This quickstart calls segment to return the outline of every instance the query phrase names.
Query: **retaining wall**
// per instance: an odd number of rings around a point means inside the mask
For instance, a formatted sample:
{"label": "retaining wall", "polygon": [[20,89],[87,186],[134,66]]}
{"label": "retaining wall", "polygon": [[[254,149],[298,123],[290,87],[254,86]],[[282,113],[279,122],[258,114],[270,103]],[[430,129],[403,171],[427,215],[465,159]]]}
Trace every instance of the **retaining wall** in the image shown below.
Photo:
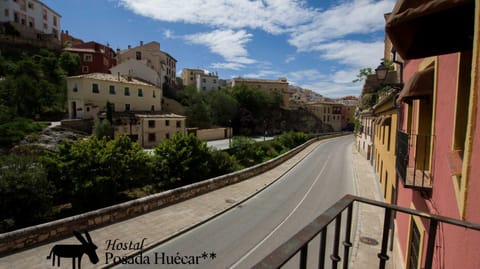
{"label": "retaining wall", "polygon": [[8,233],[0,234],[0,256],[4,256],[23,249],[28,248],[70,236],[74,230],[82,230],[86,229],[90,230],[116,222],[137,216],[200,195],[249,178],[255,176],[273,168],[285,161],[314,142],[325,139],[345,135],[340,133],[325,135],[312,139],[301,145],[275,158],[268,161],[240,171],[220,176],[156,194],[100,209],[54,221],[14,231]]}

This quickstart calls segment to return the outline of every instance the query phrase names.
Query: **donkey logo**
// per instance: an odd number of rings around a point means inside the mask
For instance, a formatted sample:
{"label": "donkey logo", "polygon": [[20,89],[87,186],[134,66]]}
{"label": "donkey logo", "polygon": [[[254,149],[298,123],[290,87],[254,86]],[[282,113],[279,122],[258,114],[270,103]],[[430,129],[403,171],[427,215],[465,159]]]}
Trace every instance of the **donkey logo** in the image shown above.
{"label": "donkey logo", "polygon": [[60,266],[60,257],[68,258],[72,258],[72,268],[75,269],[76,267],[75,263],[75,259],[78,258],[78,268],[81,269],[81,261],[83,254],[87,254],[92,264],[98,264],[99,259],[96,253],[97,246],[93,243],[88,231],[85,231],[85,235],[86,239],[77,231],[73,231],[74,236],[83,244],[58,244],[53,247],[46,259],[51,259],[53,254],[52,265],[54,267],[56,257],[58,257],[57,266]]}

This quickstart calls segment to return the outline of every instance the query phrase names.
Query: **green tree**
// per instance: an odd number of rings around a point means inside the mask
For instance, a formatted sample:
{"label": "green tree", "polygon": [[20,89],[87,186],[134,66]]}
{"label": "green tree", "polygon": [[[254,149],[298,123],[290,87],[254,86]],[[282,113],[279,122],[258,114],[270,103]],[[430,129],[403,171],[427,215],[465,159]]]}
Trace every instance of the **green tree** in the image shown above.
{"label": "green tree", "polygon": [[175,187],[192,183],[205,179],[210,175],[209,167],[210,153],[205,142],[201,141],[192,134],[186,135],[178,133],[173,136],[173,139],[164,140],[154,148],[154,162],[158,184],[161,187],[170,186]]}
{"label": "green tree", "polygon": [[361,70],[360,68],[358,75],[357,73],[357,78],[352,81],[354,83],[363,81],[367,76],[373,74],[373,72],[372,68],[362,68]]}
{"label": "green tree", "polygon": [[94,123],[94,133],[97,138],[100,139],[104,138],[109,139],[113,139],[114,133],[114,128],[112,124],[107,120],[109,119],[96,119]]}
{"label": "green tree", "polygon": [[212,123],[221,126],[230,126],[233,121],[237,118],[238,114],[239,104],[237,100],[229,93],[225,90],[218,91],[211,91],[208,96],[208,102],[211,108],[211,113]]}
{"label": "green tree", "polygon": [[79,55],[77,54],[66,52],[62,52],[59,59],[59,64],[61,68],[65,71],[68,76],[72,76],[76,74],[80,66],[81,60]]}
{"label": "green tree", "polygon": [[0,156],[0,197],[2,197],[0,201],[0,232],[2,233],[15,228],[19,228],[38,223],[45,220],[51,213],[51,208],[53,199],[54,187],[52,183],[47,180],[46,172],[41,164],[37,159],[30,157],[23,157],[12,155]]}
{"label": "green tree", "polygon": [[112,204],[121,200],[121,192],[131,188],[143,186],[152,182],[152,170],[151,159],[138,143],[131,142],[127,136],[121,136],[113,140],[99,139],[93,137],[87,140],[79,140],[74,143],[60,145],[60,153],[51,153],[43,159],[48,172],[48,176],[61,192],[58,196],[71,199],[75,210],[82,211]]}

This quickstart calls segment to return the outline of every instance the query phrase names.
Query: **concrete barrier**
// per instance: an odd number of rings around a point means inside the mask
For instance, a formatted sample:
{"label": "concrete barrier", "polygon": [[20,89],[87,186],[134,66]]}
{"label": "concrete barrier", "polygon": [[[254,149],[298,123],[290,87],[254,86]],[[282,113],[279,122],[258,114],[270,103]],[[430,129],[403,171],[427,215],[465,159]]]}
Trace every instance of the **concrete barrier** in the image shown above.
{"label": "concrete barrier", "polygon": [[233,184],[252,177],[274,168],[311,144],[317,141],[329,138],[345,135],[344,133],[319,136],[275,158],[263,163],[239,171],[205,180],[199,182],[163,192],[104,208],[46,223],[2,234],[0,234],[0,256],[4,256],[23,249],[32,247],[71,236],[73,230],[82,230],[86,229],[90,230],[116,222],[130,218],[177,203],[208,192]]}

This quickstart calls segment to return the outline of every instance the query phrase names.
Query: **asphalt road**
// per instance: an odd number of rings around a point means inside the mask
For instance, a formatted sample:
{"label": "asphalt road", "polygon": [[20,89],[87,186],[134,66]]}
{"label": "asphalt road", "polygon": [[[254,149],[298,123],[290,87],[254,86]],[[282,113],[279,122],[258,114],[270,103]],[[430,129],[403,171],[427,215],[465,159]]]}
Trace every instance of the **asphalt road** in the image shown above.
{"label": "asphalt road", "polygon": [[[355,193],[352,165],[352,151],[353,136],[347,136],[324,141],[313,152],[271,186],[250,199],[231,210],[194,229],[148,251],[143,254],[143,260],[148,259],[151,265],[123,265],[119,268],[249,268],[255,264],[311,221],[347,193]],[[175,257],[181,257],[176,261],[190,262],[194,264],[166,264],[174,262]],[[311,258],[308,263],[315,263],[315,258]],[[207,259],[201,256],[206,253]]]}

